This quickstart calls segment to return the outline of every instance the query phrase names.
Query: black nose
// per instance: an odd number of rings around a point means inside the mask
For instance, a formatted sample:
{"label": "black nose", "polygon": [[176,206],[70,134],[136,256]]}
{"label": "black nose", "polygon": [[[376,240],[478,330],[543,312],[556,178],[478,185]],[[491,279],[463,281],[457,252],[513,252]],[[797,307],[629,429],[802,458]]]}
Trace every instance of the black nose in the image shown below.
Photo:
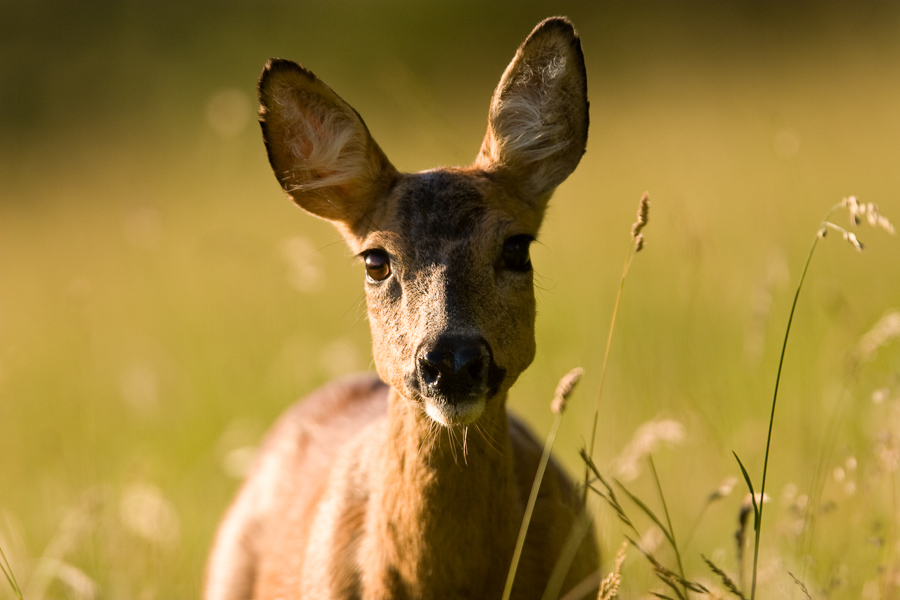
{"label": "black nose", "polygon": [[489,366],[491,359],[490,348],[483,338],[466,338],[455,337],[439,339],[435,344],[423,346],[418,353],[417,372],[421,384],[426,393],[442,395],[451,401],[460,400],[486,393]]}

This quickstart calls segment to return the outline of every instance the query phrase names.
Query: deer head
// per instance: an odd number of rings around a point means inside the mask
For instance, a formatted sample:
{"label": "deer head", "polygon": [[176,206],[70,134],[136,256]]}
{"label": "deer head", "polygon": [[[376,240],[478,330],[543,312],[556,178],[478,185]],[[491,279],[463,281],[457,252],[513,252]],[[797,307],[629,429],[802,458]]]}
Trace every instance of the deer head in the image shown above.
{"label": "deer head", "polygon": [[259,81],[260,120],[271,166],[284,190],[304,209],[335,224],[366,267],[365,289],[376,367],[381,378],[435,421],[446,426],[472,424],[487,410],[502,410],[507,391],[534,358],[535,303],[529,245],[537,236],[549,198],[557,186],[574,170],[585,150],[589,120],[585,68],[579,40],[569,21],[557,17],[540,23],[523,44],[502,76],[491,100],[486,137],[472,166],[436,169],[412,174],[398,172],[370,134],[359,114],[310,71],[290,61],[276,59],[268,62]]}

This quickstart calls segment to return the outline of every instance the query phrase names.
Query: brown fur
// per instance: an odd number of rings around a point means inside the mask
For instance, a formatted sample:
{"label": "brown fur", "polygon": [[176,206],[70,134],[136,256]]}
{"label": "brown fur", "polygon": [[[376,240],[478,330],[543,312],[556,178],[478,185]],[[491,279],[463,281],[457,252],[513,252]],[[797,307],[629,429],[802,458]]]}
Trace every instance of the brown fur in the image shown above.
{"label": "brown fur", "polygon": [[[291,409],[268,435],[255,468],[223,522],[209,562],[205,595],[208,600],[248,598],[500,598],[525,505],[541,452],[540,444],[506,412],[507,391],[534,357],[535,304],[531,271],[506,267],[503,244],[519,235],[536,236],[550,195],[580,161],[587,135],[586,79],[579,41],[570,22],[551,18],[539,25],[518,51],[492,98],[486,137],[474,166],[403,175],[393,168],[357,113],[312,73],[289,61],[270,60],[260,81],[260,118],[271,163],[282,186],[301,207],[336,224],[356,254],[376,250],[390,257],[391,275],[380,281],[368,280],[366,294],[378,378],[360,377],[327,385]],[[580,507],[567,476],[552,461],[541,489],[514,590],[515,598],[539,598]],[[474,399],[456,403],[436,399],[415,376],[424,348],[448,336],[482,339],[490,360],[489,386]],[[566,582],[567,589],[597,570],[597,554],[591,534],[581,546]]]}

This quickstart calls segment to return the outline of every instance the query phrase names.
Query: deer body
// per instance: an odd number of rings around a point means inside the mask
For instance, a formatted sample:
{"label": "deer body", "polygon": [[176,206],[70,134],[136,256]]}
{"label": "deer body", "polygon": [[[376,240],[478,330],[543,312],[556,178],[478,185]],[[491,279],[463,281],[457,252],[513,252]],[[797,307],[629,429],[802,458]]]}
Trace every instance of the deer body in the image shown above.
{"label": "deer body", "polygon": [[[507,390],[533,359],[535,306],[528,244],[536,237],[550,194],[581,160],[587,137],[586,79],[579,41],[569,21],[548,18],[529,36],[504,74],[492,100],[488,132],[474,165],[402,175],[390,164],[355,111],[310,72],[289,61],[271,60],[260,79],[261,122],[271,164],[283,187],[301,207],[336,224],[350,246],[365,262],[367,303],[378,377],[358,377],[327,385],[291,409],[268,435],[256,466],[220,528],[209,563],[205,593],[207,600],[250,598],[500,598],[542,446],[506,410]],[[565,475],[553,462],[543,482],[514,589],[516,598],[539,598],[581,508]],[[597,569],[596,548],[588,535],[568,573],[566,588],[578,583]]]}

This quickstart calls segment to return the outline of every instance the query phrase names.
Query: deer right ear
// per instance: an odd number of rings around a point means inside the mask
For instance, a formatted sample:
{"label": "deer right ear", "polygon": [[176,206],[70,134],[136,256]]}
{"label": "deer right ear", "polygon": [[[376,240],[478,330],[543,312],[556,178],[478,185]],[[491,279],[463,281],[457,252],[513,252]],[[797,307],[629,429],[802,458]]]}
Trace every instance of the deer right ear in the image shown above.
{"label": "deer right ear", "polygon": [[359,114],[310,71],[291,61],[273,58],[266,64],[259,82],[259,118],[270,163],[280,184],[295,202],[310,213],[334,222],[349,232],[356,232],[377,198],[388,191],[399,175],[372,137]]}
{"label": "deer right ear", "polygon": [[516,186],[522,198],[542,210],[551,193],[577,166],[585,150],[589,125],[586,73],[580,42],[573,25],[565,17],[548,18],[538,25],[520,47],[504,73],[493,95],[489,113],[488,130],[474,166],[505,177],[510,184]]}

